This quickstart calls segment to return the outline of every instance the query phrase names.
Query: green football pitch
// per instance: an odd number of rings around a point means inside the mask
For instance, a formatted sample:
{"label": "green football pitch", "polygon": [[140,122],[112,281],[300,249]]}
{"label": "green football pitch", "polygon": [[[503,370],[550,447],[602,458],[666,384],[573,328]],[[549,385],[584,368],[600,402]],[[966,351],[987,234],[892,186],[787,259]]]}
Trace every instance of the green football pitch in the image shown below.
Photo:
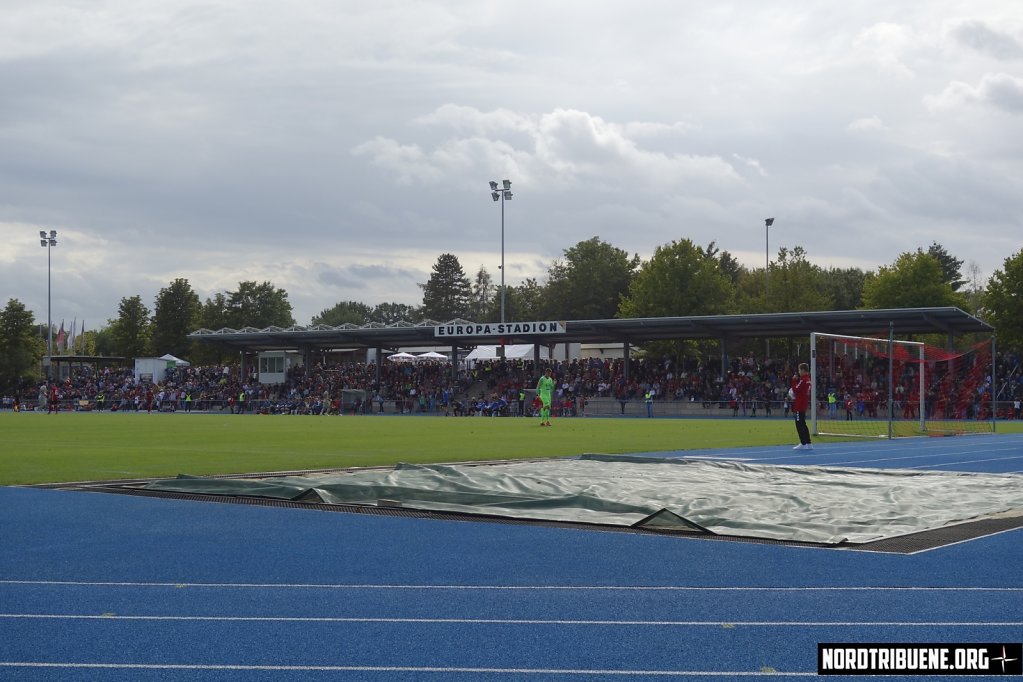
{"label": "green football pitch", "polygon": [[[400,416],[276,416],[220,414],[64,413],[58,415],[0,412],[0,485],[58,482],[240,473],[393,465],[400,462],[419,463],[576,456],[585,453],[611,454],[787,444],[795,441],[794,427],[788,419],[696,419],[574,418],[556,419],[552,428],[541,427],[531,418]],[[999,432],[1023,431],[1018,423],[999,423]]]}

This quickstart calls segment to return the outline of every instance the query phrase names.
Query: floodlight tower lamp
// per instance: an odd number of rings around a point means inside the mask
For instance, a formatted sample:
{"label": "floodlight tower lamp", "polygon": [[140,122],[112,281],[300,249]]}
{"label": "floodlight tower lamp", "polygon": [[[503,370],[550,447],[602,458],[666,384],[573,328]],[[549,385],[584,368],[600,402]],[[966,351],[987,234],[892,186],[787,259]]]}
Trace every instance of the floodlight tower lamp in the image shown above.
{"label": "floodlight tower lamp", "polygon": [[504,274],[505,248],[504,244],[505,240],[505,229],[504,202],[512,199],[513,195],[510,189],[511,185],[511,181],[505,178],[500,187],[496,181],[490,181],[491,195],[494,202],[501,201],[501,262],[499,268],[501,271],[501,302],[500,321],[505,323],[505,278]]}

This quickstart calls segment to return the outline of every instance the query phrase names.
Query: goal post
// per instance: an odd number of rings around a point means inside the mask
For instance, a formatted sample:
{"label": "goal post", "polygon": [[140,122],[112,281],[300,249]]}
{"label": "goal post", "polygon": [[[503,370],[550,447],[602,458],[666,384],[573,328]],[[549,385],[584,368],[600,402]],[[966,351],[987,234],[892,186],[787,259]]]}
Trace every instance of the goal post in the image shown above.
{"label": "goal post", "polygon": [[923,343],[902,340],[841,335],[811,332],[811,429],[813,434],[890,438],[924,432],[926,428],[925,352]]}
{"label": "goal post", "polygon": [[811,333],[811,429],[814,434],[887,438],[924,435],[940,435],[993,432],[995,422],[993,344],[981,342],[963,351],[942,350],[919,342],[894,339],[890,331],[888,339],[820,333]]}

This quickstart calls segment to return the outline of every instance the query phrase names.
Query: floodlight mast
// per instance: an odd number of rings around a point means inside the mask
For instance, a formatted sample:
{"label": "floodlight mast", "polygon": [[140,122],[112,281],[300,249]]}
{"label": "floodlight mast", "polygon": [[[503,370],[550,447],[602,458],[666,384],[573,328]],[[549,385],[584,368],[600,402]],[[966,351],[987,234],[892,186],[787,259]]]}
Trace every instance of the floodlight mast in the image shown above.
{"label": "floodlight mast", "polygon": [[56,238],[57,234],[56,230],[51,230],[48,232],[40,230],[40,246],[47,249],[47,360],[46,377],[48,381],[51,379],[52,371],[52,328],[51,305],[52,300],[51,273],[51,249],[56,246],[57,242]]}
{"label": "floodlight mast", "polygon": [[504,179],[500,188],[496,181],[490,181],[491,195],[494,202],[501,201],[501,262],[499,268],[501,272],[500,317],[500,322],[505,323],[505,219],[504,202],[512,199],[513,195],[510,188],[512,184],[510,180]]}
{"label": "floodlight mast", "polygon": [[[769,312],[769,278],[770,274],[769,265],[770,261],[769,254],[769,228],[773,225],[774,217],[765,219],[765,307],[764,312]],[[766,354],[765,361],[770,360],[770,337],[766,341]]]}

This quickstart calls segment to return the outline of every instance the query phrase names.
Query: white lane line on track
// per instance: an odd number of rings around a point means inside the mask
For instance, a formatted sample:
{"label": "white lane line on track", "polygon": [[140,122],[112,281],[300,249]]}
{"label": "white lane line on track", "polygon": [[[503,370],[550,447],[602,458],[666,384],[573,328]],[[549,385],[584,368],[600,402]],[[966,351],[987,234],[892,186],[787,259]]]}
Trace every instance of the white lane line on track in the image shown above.
{"label": "white lane line on track", "polygon": [[115,581],[73,581],[0,579],[0,585],[48,586],[192,588],[258,589],[391,590],[422,590],[569,591],[737,591],[741,592],[842,591],[865,591],[1004,592],[1023,592],[1023,586],[834,586],[659,586],[655,585],[645,586],[557,585],[414,584],[310,583],[215,583]]}
{"label": "white lane line on track", "polygon": [[342,583],[166,583],[42,580],[0,580],[0,585],[17,585],[67,587],[150,587],[244,589],[320,590],[443,590],[548,591],[646,592],[894,592],[1023,592],[1023,587],[978,587],[947,585],[930,587],[922,586],[882,586],[860,585],[834,586],[725,586],[675,585],[421,585]]}
{"label": "white lane line on track", "polygon": [[0,661],[0,668],[87,669],[228,671],[319,672],[347,672],[386,673],[390,672],[463,674],[474,675],[492,674],[537,675],[605,676],[678,677],[721,677],[730,678],[747,677],[786,676],[817,677],[817,672],[737,671],[576,669],[536,668],[436,667],[430,666],[278,665],[180,664],[40,662]]}
{"label": "white lane line on track", "polygon": [[12,614],[0,613],[0,620],[88,620],[111,621],[171,621],[194,622],[285,622],[308,623],[391,623],[432,624],[555,625],[614,626],[670,626],[703,627],[741,626],[756,627],[944,627],[1014,627],[1023,626],[1023,621],[793,621],[691,621],[655,620],[552,619],[441,618],[363,617],[294,617],[272,616],[190,616],[156,615],[72,614]]}
{"label": "white lane line on track", "polygon": [[[1023,454],[1010,457],[1001,457],[982,459],[971,459],[952,462],[907,467],[913,469],[933,469],[953,466],[991,462],[1000,462],[1023,459]],[[986,475],[1009,475],[1008,472],[966,472],[969,473],[982,473]]]}
{"label": "white lane line on track", "polygon": [[[968,459],[955,462],[940,462],[935,454],[911,455],[903,454],[880,458],[864,459],[845,459],[837,460],[833,459],[836,453],[832,453],[822,449],[819,453],[828,457],[827,461],[820,462],[820,466],[837,466],[861,468],[878,468],[861,466],[880,463],[900,463],[898,468],[915,469],[924,469],[932,467],[950,466],[956,464],[968,464],[993,461],[1007,461],[1019,459],[1019,456],[998,457],[986,459]],[[929,460],[927,464],[913,466],[901,463],[921,459]],[[960,451],[945,453],[947,457],[955,456],[962,457],[965,453]],[[985,450],[981,452],[994,454],[992,450]],[[982,473],[989,474],[993,472],[964,472],[968,473]],[[1015,448],[1012,452],[1019,452]],[[882,467],[887,469],[892,467]]]}

